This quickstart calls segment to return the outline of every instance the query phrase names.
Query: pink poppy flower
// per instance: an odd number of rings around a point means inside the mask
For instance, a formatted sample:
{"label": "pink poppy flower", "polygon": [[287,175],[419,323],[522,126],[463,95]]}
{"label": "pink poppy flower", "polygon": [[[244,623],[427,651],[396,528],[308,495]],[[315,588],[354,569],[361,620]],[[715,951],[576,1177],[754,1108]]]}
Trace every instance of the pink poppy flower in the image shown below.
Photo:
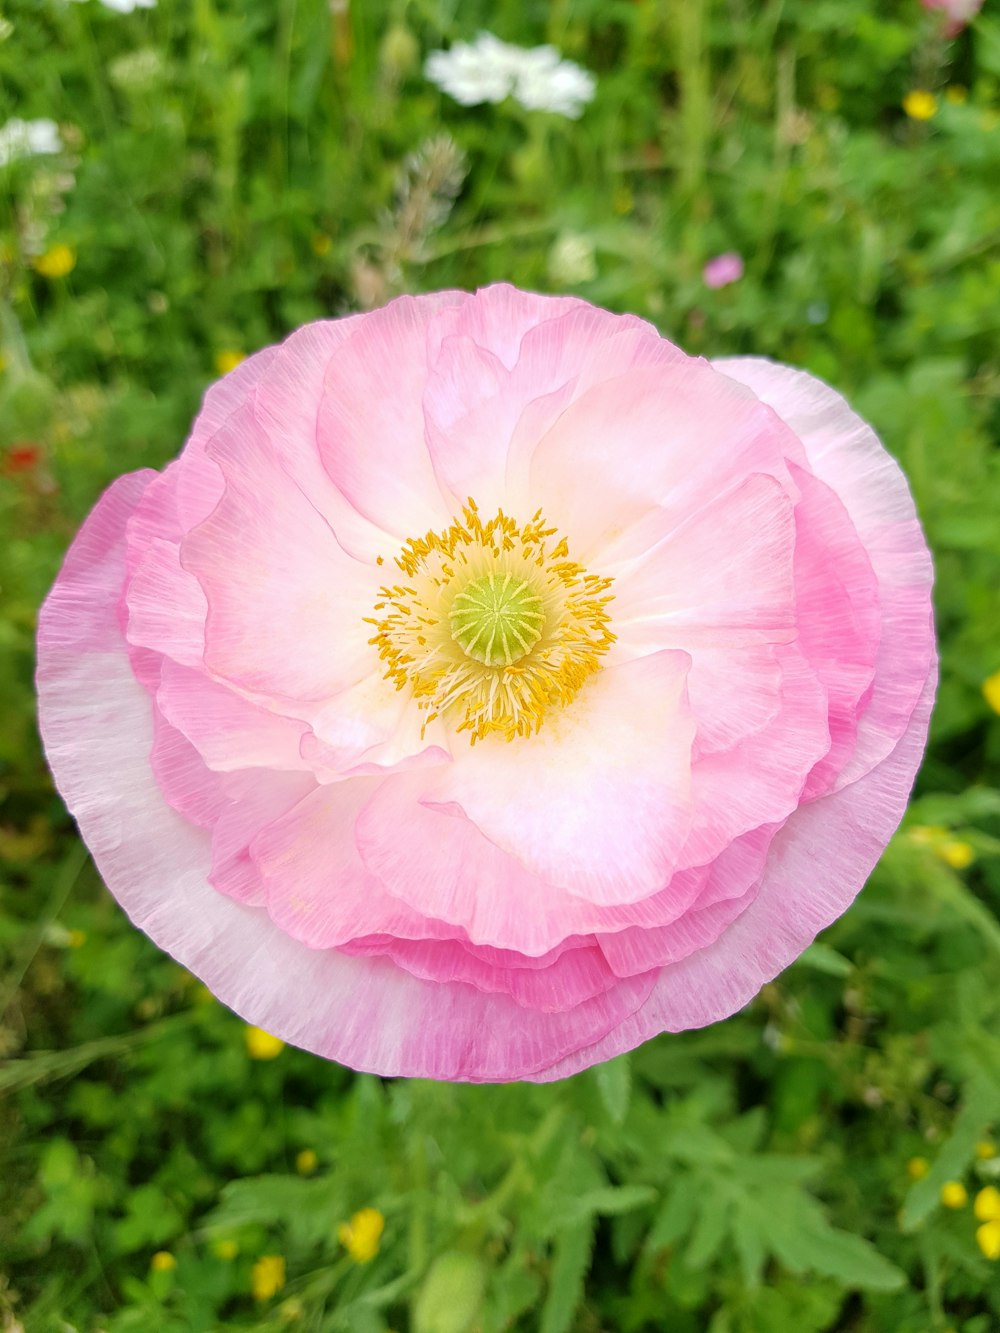
{"label": "pink poppy flower", "polygon": [[311,325],[250,358],[211,388],[183,453],[162,472],[133,472],[108,489],[78,535],[40,617],[38,675],[44,743],[55,777],[106,882],[134,921],[249,1022],[286,1041],[366,1071],[464,1080],[557,1079],[663,1032],[709,1024],[738,1010],[852,902],[901,817],[924,744],[935,681],[930,559],[904,478],[871,430],[821,381],[763,360],[692,360],[641,320],[501,286],[397,300],[379,311]]}
{"label": "pink poppy flower", "polygon": [[946,16],[945,33],[949,36],[955,36],[977,15],[982,7],[983,0],[921,0],[927,10],[942,12]]}
{"label": "pink poppy flower", "polygon": [[744,264],[741,256],[735,252],[725,252],[708,261],[703,268],[703,280],[709,288],[716,289],[737,282],[742,278],[744,271]]}

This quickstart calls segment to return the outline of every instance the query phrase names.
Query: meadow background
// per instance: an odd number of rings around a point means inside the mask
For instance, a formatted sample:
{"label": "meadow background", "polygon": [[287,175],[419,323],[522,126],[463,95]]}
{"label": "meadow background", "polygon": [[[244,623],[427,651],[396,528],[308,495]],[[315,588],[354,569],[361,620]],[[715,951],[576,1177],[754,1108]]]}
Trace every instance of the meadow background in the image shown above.
{"label": "meadow background", "polygon": [[[9,1333],[172,1333],[233,1328],[381,1333],[654,1333],[997,1333],[1000,1318],[1000,864],[1000,11],[994,2],[953,40],[916,0],[172,0],[120,14],[97,0],[1,0],[0,118],[55,119],[63,150],[0,165],[0,1058],[0,1328]],[[35,732],[32,688],[34,615],[78,523],[114,476],[175,455],[207,384],[244,355],[311,319],[369,308],[393,294],[500,280],[644,315],[693,354],[766,353],[826,377],[871,421],[907,471],[935,556],[943,674],[930,747],[907,820],[857,904],[740,1016],[701,1032],[659,1038],[626,1057],[555,1086],[466,1087],[357,1077],[249,1029],[129,925],[101,885],[48,778]],[[485,28],[526,47],[549,41],[596,76],[596,95],[578,120],[504,104],[462,108],[425,79],[426,55]],[[743,278],[715,290],[702,277],[706,260],[730,250],[744,257]]]}

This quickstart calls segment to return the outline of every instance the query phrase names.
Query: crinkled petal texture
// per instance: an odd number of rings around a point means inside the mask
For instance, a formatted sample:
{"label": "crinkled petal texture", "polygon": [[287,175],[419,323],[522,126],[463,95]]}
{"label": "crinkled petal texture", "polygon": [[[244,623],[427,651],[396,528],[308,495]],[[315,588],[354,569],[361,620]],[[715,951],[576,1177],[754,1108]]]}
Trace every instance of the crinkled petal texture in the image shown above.
{"label": "crinkled petal texture", "polygon": [[[695,361],[636,319],[505,287],[398,300],[374,313],[309,326],[249,360],[211,389],[184,452],[164,471],[123,476],[101,499],[74,543],[40,617],[38,677],[44,742],[55,777],[107,883],[134,921],[247,1020],[320,1055],[375,1073],[483,1081],[559,1078],[662,1032],[709,1024],[739,1009],[853,901],[901,817],[925,741],[936,676],[929,557],[903,474],[835,391],[805,373],[760,360]],[[449,530],[472,500],[485,518],[501,509],[522,526],[540,512],[582,570],[607,583],[610,639],[570,692],[540,696],[537,730],[516,735],[488,730],[473,745],[452,700],[433,715],[402,676],[388,677],[372,625],[405,543]]]}

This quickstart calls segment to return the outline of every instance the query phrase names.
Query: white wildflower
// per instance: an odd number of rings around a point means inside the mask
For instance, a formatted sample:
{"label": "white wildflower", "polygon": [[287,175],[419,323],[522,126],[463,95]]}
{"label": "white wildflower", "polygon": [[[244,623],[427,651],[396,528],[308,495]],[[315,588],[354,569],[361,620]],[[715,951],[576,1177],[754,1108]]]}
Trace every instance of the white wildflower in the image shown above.
{"label": "white wildflower", "polygon": [[584,107],[594,96],[595,80],[593,75],[573,62],[561,59],[557,50],[549,45],[522,52],[522,61],[514,91],[515,98],[527,109],[546,110],[575,120],[581,115]]}
{"label": "white wildflower", "polygon": [[436,51],[429,55],[424,69],[428,79],[461,104],[470,106],[488,102],[496,103],[511,95],[526,109],[549,111],[575,119],[594,95],[595,80],[592,74],[572,62],[562,59],[556,48],[549,46],[526,49],[502,41],[485,31],[473,43],[457,42],[447,51]]}
{"label": "white wildflower", "polygon": [[136,9],[151,9],[155,7],[157,0],[99,0],[103,6],[115,12],[124,14],[132,12]]}
{"label": "white wildflower", "polygon": [[15,117],[0,128],[0,168],[19,158],[59,153],[63,147],[57,124],[51,119],[42,118],[27,121]]}
{"label": "white wildflower", "polygon": [[557,288],[569,287],[592,281],[597,277],[597,264],[593,245],[587,237],[573,233],[564,233],[554,242],[548,258],[548,274]]}

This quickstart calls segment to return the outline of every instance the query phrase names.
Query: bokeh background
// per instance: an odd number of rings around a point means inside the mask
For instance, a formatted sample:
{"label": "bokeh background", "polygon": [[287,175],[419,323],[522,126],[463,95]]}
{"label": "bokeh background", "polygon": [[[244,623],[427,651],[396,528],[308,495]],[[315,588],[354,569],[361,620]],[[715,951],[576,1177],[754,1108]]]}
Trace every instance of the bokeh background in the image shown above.
{"label": "bokeh background", "polygon": [[[235,1328],[414,1333],[653,1333],[995,1333],[1000,1327],[1000,453],[1000,14],[993,0],[965,27],[913,0],[153,0],[0,0],[0,542],[0,1257],[0,1327],[8,1332],[165,1333]],[[710,1030],[657,1039],[629,1056],[555,1086],[466,1087],[359,1077],[249,1029],[129,925],[101,885],[52,786],[35,735],[32,682],[35,613],[79,521],[111,478],[177,453],[207,382],[307,320],[369,308],[394,295],[501,279],[642,315],[694,354],[762,353],[811,370],[843,390],[905,466],[935,554],[943,673],[929,752],[909,815],[859,902],[743,1013]],[[547,41],[595,76],[595,94],[577,118],[506,102],[463,107],[427,79],[426,56],[484,29],[527,48]],[[716,256],[739,256],[720,286]]]}

